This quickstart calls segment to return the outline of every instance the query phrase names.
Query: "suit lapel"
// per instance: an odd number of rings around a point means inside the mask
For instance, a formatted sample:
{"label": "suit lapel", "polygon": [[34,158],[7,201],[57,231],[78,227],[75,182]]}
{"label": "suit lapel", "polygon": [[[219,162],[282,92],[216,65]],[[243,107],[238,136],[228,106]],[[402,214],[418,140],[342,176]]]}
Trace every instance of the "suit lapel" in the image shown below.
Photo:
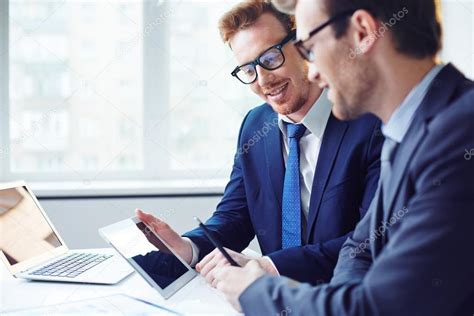
{"label": "suit lapel", "polygon": [[453,65],[447,64],[433,81],[433,82],[415,115],[407,133],[399,146],[394,158],[392,169],[392,174],[387,191],[387,204],[385,207],[384,219],[387,223],[394,210],[395,205],[394,203],[407,168],[420,143],[427,132],[427,125],[430,119],[449,105],[450,99],[459,83],[464,77]]}
{"label": "suit lapel", "polygon": [[[277,201],[279,218],[281,218],[283,184],[284,178],[284,160],[282,154],[282,136],[278,125],[275,125],[264,139],[265,159],[270,181],[273,188],[274,195]],[[264,120],[267,122],[275,122],[277,118],[277,114],[273,112]]]}
{"label": "suit lapel", "polygon": [[335,118],[331,112],[326,128],[321,145],[313,182],[310,201],[309,212],[309,216],[307,225],[306,240],[310,240],[311,230],[318,215],[323,194],[335,162],[336,158],[338,152],[348,125],[347,122],[340,121]]}
{"label": "suit lapel", "polygon": [[380,180],[376,191],[373,199],[367,213],[369,213],[371,217],[370,232],[370,237],[374,237],[372,242],[370,243],[371,247],[371,252],[374,259],[378,256],[380,249],[382,249],[384,242],[385,231],[384,231],[384,216],[382,203],[382,199],[380,193]]}
{"label": "suit lapel", "polygon": [[395,197],[398,193],[402,181],[405,176],[405,172],[409,165],[411,160],[417,149],[419,144],[426,134],[426,127],[424,121],[418,122],[414,120],[409,131],[405,136],[406,141],[402,141],[396,153],[396,158],[393,163],[390,182],[389,180],[389,188],[386,188],[385,192],[387,192],[387,205],[385,208],[384,221],[388,224],[390,215],[397,210],[393,210]]}

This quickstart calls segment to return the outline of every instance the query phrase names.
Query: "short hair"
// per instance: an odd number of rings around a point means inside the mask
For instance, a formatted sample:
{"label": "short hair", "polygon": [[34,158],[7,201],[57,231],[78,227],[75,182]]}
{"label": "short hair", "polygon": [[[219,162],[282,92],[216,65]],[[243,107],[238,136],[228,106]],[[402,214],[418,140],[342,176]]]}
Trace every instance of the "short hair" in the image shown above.
{"label": "short hair", "polygon": [[219,26],[218,26],[222,40],[227,44],[236,33],[254,24],[261,15],[265,13],[269,13],[275,16],[288,33],[295,28],[295,21],[293,16],[278,11],[269,0],[247,0],[238,4],[222,16],[219,22]]}
{"label": "short hair", "polygon": [[[368,11],[377,19],[383,23],[385,28],[389,28],[394,40],[395,47],[398,52],[412,57],[419,58],[431,57],[437,54],[442,47],[442,31],[440,13],[440,0],[336,0],[322,0],[328,15],[334,16],[342,11],[363,9]],[[293,12],[296,5],[297,0],[272,0],[276,7],[286,12]],[[342,19],[332,24],[337,39],[346,33],[349,23],[349,19]],[[299,0],[300,1],[311,1],[309,0]]]}

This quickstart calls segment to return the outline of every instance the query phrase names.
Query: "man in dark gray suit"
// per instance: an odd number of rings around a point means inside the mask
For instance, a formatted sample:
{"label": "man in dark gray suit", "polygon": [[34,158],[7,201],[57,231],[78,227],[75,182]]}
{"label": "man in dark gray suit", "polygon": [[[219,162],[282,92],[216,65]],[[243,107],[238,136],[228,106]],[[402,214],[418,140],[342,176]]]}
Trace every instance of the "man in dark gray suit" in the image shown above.
{"label": "man in dark gray suit", "polygon": [[333,278],[329,284],[313,287],[284,278],[265,276],[257,262],[251,261],[244,268],[224,267],[216,274],[217,288],[223,291],[234,306],[249,315],[402,315],[473,315],[474,309],[474,165],[474,83],[466,78],[453,66],[438,63],[436,57],[441,47],[441,27],[435,0],[295,0],[299,41],[295,43],[301,55],[311,63],[309,78],[330,90],[329,97],[334,104],[333,112],[339,119],[351,119],[368,112],[374,113],[384,122],[382,131],[386,139],[382,150],[379,188],[367,214],[357,226],[353,236],[347,239],[341,250]]}

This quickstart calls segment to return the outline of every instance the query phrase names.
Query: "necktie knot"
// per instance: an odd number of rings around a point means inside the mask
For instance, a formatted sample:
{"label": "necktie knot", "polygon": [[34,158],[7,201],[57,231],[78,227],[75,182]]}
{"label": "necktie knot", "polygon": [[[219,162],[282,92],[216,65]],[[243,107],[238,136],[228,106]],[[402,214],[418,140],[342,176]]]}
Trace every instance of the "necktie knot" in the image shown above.
{"label": "necktie knot", "polygon": [[306,127],[302,124],[292,124],[288,123],[287,125],[286,123],[288,139],[289,138],[294,138],[298,141],[304,134],[306,130]]}

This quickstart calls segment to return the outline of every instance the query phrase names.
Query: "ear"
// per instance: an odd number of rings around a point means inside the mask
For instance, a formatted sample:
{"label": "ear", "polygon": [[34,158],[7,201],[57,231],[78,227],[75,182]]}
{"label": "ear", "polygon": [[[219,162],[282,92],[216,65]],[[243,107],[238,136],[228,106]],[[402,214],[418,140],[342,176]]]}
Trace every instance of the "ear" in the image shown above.
{"label": "ear", "polygon": [[[352,55],[360,55],[365,54],[371,50],[375,45],[376,41],[382,36],[378,31],[379,28],[383,28],[383,26],[379,26],[378,21],[374,18],[372,14],[365,10],[358,10],[351,16],[352,40],[352,44],[354,48]],[[386,31],[384,28],[384,33]]]}

